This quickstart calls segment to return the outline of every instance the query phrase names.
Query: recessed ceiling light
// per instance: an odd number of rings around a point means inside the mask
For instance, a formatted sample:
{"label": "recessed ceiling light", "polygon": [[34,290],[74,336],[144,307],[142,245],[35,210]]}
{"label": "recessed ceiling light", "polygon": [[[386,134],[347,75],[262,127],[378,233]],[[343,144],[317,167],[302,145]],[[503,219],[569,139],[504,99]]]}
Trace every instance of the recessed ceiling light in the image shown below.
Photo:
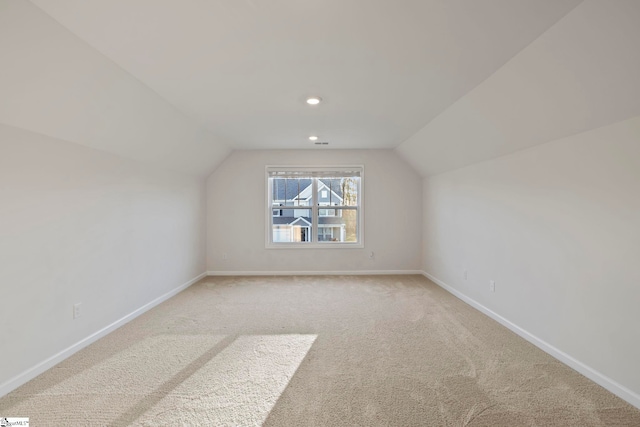
{"label": "recessed ceiling light", "polygon": [[318,140],[318,136],[309,136],[309,140],[314,141]]}
{"label": "recessed ceiling light", "polygon": [[310,97],[305,101],[310,105],[317,105],[323,100],[319,97]]}

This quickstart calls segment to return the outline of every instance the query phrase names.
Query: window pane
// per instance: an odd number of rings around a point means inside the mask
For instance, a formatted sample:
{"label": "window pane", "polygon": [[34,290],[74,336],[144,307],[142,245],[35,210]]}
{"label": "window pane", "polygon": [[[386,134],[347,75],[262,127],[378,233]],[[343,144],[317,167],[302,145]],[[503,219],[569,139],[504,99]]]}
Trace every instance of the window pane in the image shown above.
{"label": "window pane", "polygon": [[352,209],[342,208],[344,209],[335,209],[336,216],[320,216],[318,219],[318,241],[327,242],[357,242],[358,213],[356,208]]}
{"label": "window pane", "polygon": [[297,206],[304,205],[309,206],[312,194],[312,179],[308,178],[271,178],[272,188],[272,200],[273,206]]}
{"label": "window pane", "polygon": [[359,199],[358,191],[359,177],[351,177],[349,178],[342,178],[340,181],[340,189],[343,199],[343,206],[358,206],[358,197]]}
{"label": "window pane", "polygon": [[358,191],[359,177],[337,177],[335,178],[322,178],[318,180],[318,202],[320,205],[343,206],[358,206]]}
{"label": "window pane", "polygon": [[272,240],[274,243],[283,242],[311,242],[312,227],[311,209],[301,209],[283,208],[273,210],[272,223]]}

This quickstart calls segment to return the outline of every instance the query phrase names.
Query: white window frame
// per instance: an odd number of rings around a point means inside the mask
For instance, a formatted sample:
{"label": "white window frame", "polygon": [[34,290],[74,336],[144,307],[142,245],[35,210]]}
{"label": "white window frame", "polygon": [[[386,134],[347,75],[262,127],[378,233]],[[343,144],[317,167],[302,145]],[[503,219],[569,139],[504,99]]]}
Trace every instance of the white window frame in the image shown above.
{"label": "white window frame", "polygon": [[[266,165],[265,170],[265,234],[266,238],[265,247],[269,249],[296,249],[300,248],[315,249],[364,248],[364,165],[342,166],[319,166],[315,167],[303,166],[280,166]],[[359,171],[357,206],[355,208],[357,212],[357,242],[350,242],[318,241],[319,210],[329,207],[319,206],[318,199],[317,179],[312,181],[312,195],[307,208],[312,210],[312,217],[311,242],[273,242],[272,221],[272,193],[269,182],[269,175],[273,172],[293,172],[313,174],[328,174],[335,173],[337,177],[342,173]],[[314,198],[317,203],[312,203]]]}

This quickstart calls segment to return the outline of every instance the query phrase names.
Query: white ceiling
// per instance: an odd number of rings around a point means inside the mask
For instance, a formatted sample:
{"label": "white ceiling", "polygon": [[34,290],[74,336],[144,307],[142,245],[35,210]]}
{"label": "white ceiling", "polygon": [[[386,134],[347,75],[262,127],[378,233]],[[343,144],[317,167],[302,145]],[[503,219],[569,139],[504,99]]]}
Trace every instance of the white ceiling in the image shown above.
{"label": "white ceiling", "polygon": [[231,152],[227,142],[209,132],[139,81],[63,27],[28,1],[14,0],[0,0],[0,123],[82,145],[162,167],[202,176],[210,173]]}
{"label": "white ceiling", "polygon": [[398,147],[398,151],[423,175],[431,175],[461,167],[640,115],[640,0],[596,0],[583,3],[514,57],[491,76],[443,112],[408,140]]}
{"label": "white ceiling", "polygon": [[[640,3],[635,0],[555,0],[405,0],[401,1],[371,0],[91,0],[33,0],[29,2],[0,0],[0,56],[7,65],[0,68],[0,122],[179,170],[201,174],[209,174],[231,149],[315,148],[307,136],[317,134],[333,148],[397,148],[423,175],[441,172],[640,113],[637,51]],[[307,95],[319,95],[325,100],[319,107],[309,107],[303,103]]]}

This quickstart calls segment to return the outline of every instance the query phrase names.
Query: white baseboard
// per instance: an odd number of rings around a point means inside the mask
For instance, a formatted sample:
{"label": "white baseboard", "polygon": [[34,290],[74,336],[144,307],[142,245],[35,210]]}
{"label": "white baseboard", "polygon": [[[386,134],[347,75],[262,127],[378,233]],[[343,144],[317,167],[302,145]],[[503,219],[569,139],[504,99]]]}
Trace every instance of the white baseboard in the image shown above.
{"label": "white baseboard", "polygon": [[208,271],[206,275],[211,276],[290,276],[304,276],[327,275],[421,275],[424,273],[420,270],[351,270],[347,271]]}
{"label": "white baseboard", "polygon": [[428,273],[423,271],[422,274],[427,278],[453,295],[490,317],[550,355],[583,375],[629,403],[640,410],[640,395],[574,358],[515,324],[452,287]]}
{"label": "white baseboard", "polygon": [[82,349],[144,313],[154,307],[167,300],[193,284],[207,275],[207,273],[201,273],[201,274],[176,288],[160,296],[129,314],[103,328],[63,350],[1,384],[0,385],[0,397],[4,396],[72,355]]}

